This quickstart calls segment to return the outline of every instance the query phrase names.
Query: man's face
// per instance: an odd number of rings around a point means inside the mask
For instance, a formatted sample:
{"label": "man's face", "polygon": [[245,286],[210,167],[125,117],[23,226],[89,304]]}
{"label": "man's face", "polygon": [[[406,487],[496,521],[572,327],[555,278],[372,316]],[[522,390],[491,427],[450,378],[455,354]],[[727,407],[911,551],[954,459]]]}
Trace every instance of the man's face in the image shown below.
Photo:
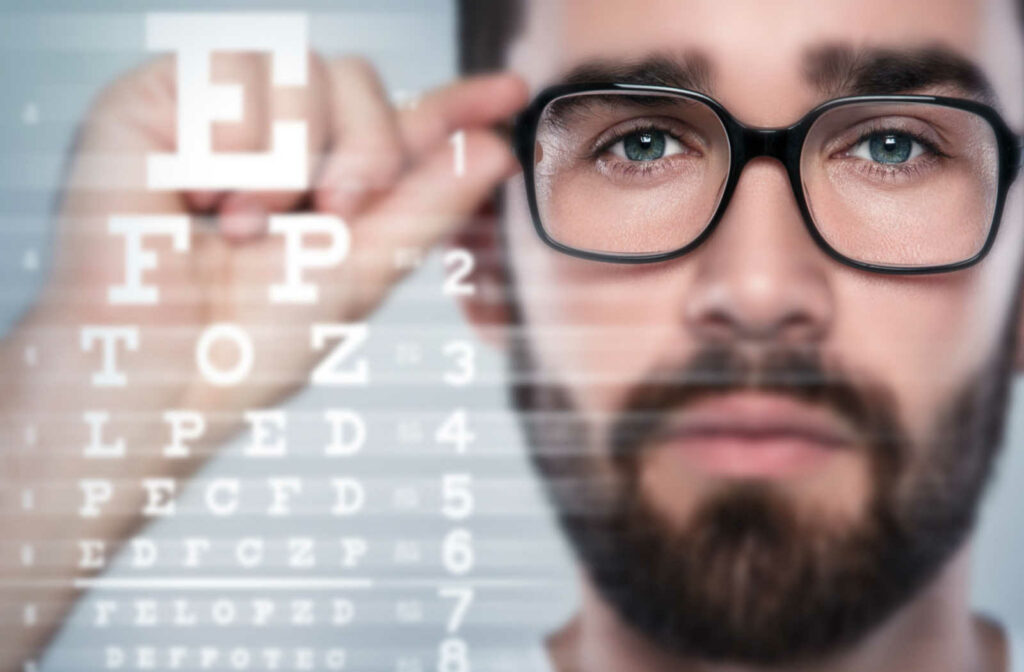
{"label": "man's face", "polygon": [[[762,662],[825,652],[864,634],[926,582],[963,541],[1002,423],[1005,386],[1011,365],[1024,215],[1021,180],[1011,191],[995,247],[982,263],[955,273],[919,276],[882,275],[849,268],[827,257],[807,233],[783,166],[764,157],[747,164],[721,222],[703,246],[678,259],[653,264],[619,265],[573,258],[546,247],[532,229],[522,184],[510,184],[505,209],[508,249],[525,337],[513,342],[513,370],[541,380],[517,385],[516,402],[525,414],[535,454],[591,580],[627,621],[663,644],[685,653]],[[1022,37],[1010,1],[938,0],[762,3],[751,0],[532,2],[526,28],[510,54],[510,64],[538,89],[586,62],[637,62],[656,54],[704,64],[711,95],[744,124],[768,127],[787,126],[843,89],[824,90],[807,76],[824,48],[912,51],[938,46],[972,60],[990,80],[1002,112],[1017,133],[1022,128]],[[970,96],[945,82],[927,89],[891,92]]]}

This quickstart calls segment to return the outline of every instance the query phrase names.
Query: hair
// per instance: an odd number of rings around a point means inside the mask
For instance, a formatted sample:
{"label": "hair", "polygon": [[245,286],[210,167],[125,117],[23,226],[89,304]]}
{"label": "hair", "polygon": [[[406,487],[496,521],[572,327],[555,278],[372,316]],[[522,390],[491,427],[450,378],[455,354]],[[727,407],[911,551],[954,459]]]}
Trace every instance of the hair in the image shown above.
{"label": "hair", "polygon": [[511,42],[521,29],[525,13],[524,0],[457,0],[458,17],[459,61],[460,70],[465,76],[504,69],[506,53]]}
{"label": "hair", "polygon": [[[505,59],[509,45],[522,28],[525,15],[525,0],[457,0],[459,48],[459,63],[461,72],[466,75],[497,71],[505,68]],[[1024,30],[1024,0],[1015,0],[1022,30]]]}

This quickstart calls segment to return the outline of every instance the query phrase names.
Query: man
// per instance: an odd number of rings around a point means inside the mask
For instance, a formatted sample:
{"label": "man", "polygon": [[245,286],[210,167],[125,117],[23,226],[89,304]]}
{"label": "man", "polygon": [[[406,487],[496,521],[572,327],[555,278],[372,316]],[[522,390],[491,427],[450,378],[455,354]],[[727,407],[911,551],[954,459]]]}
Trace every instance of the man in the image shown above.
{"label": "man", "polygon": [[[583,604],[577,617],[549,642],[558,668],[594,670],[745,669],[1008,669],[996,625],[970,616],[964,602],[969,529],[1001,432],[1016,335],[1021,272],[1016,238],[1000,271],[992,261],[943,275],[896,275],[903,270],[965,261],[984,243],[952,231],[971,227],[963,203],[946,200],[935,188],[959,189],[938,162],[969,161],[967,150],[943,151],[928,141],[927,125],[953,141],[958,111],[855,103],[817,116],[803,140],[797,181],[781,162],[754,155],[729,194],[729,144],[739,141],[699,98],[658,99],[649,91],[615,91],[611,97],[576,88],[531,116],[526,178],[507,190],[504,207],[515,302],[509,315],[471,314],[477,322],[527,325],[509,338],[515,394],[540,469],[583,567]],[[556,81],[671,85],[707,94],[750,127],[787,127],[827,99],[858,94],[925,93],[1005,101],[1010,119],[1021,108],[1021,36],[1009,3],[914,5],[773,5],[651,2],[642,6],[607,3],[530,3],[506,64],[527,76],[534,90]],[[968,289],[988,273],[999,274],[999,310]],[[1019,183],[999,235],[1021,224]],[[468,57],[486,59],[497,34],[477,36]],[[1004,34],[982,33],[1002,13]],[[560,251],[544,249],[530,219]],[[614,265],[646,256],[664,260],[650,264]],[[985,311],[992,329],[979,328],[977,309]],[[906,145],[895,157],[883,148]]]}
{"label": "man", "polygon": [[[393,111],[370,69],[357,62],[313,63],[311,86],[297,93],[249,88],[250,104],[267,116],[307,118],[318,177],[312,193],[152,193],[128,170],[111,189],[77,189],[104,152],[132,161],[173,143],[174,73],[166,60],[147,67],[105,92],[83,130],[62,206],[55,274],[38,307],[3,345],[4,371],[24,371],[18,359],[29,342],[61,353],[60,371],[83,380],[96,364],[54,327],[111,319],[102,297],[123,271],[86,224],[115,212],[208,214],[217,228],[198,231],[188,259],[165,255],[155,279],[176,301],[160,313],[127,311],[112,319],[143,324],[141,339],[156,346],[123,366],[161,384],[104,394],[103,405],[133,411],[191,407],[219,419],[278,399],[303,379],[315,361],[306,331],[254,327],[359,320],[380,303],[401,273],[384,260],[399,248],[435,244],[475,213],[500,212],[502,225],[464,229],[461,242],[477,249],[479,293],[463,305],[485,338],[508,350],[513,393],[541,473],[579,558],[584,596],[577,617],[549,640],[546,656],[558,670],[1011,670],[1006,628],[970,613],[966,596],[970,528],[1001,437],[1009,376],[1017,356],[1024,202],[1014,146],[1024,125],[1024,42],[1011,0],[881,2],[533,2],[462,3],[466,70],[509,68],[541,95],[517,125],[517,148],[526,172],[507,183],[499,202],[487,203],[493,188],[516,172],[512,154],[490,128],[523,108],[528,96],[518,76],[473,79],[432,94],[413,110]],[[266,261],[280,255],[281,240],[267,234],[267,213],[307,208],[339,215],[352,227],[352,262],[316,277],[325,295],[315,307],[269,306],[244,290],[269,283]],[[190,345],[203,326],[228,320],[252,328],[256,348],[280,354],[256,363],[255,383],[229,395],[190,374]],[[1,401],[5,418],[81,412],[88,389],[50,393],[37,369],[16,375]],[[124,538],[140,521],[131,517],[53,522],[50,537]],[[250,122],[217,130],[214,146],[226,151],[264,147],[263,128]],[[74,458],[13,465],[29,483],[81,472]],[[261,64],[246,56],[215,63],[217,78],[262,82]],[[465,128],[466,176],[451,180],[449,133]],[[41,447],[84,443],[81,429],[45,428]],[[155,432],[156,419],[117,426],[128,443]],[[116,467],[123,478],[168,468],[142,458]],[[43,640],[6,646],[5,661],[17,661]],[[204,436],[212,447],[236,427],[225,419]],[[75,573],[73,558],[53,558],[57,578]],[[69,590],[48,595],[58,614],[75,596]]]}

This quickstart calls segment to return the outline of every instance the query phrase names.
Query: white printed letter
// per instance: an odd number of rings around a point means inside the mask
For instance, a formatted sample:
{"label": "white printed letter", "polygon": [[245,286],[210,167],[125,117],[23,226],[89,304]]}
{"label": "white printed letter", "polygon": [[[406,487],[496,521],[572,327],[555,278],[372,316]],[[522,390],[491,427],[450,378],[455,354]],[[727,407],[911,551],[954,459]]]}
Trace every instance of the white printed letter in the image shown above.
{"label": "white printed letter", "polygon": [[[206,381],[213,385],[222,387],[236,385],[242,382],[251,372],[254,362],[254,351],[251,339],[244,330],[234,324],[215,324],[205,330],[199,340],[196,353],[197,364],[202,375]],[[212,364],[210,352],[219,340],[233,341],[236,346],[238,353],[236,365],[229,369],[223,369]]]}
{"label": "white printed letter", "polygon": [[80,343],[83,351],[91,352],[96,341],[102,341],[102,369],[92,374],[92,386],[97,387],[124,387],[127,383],[127,379],[123,372],[117,369],[116,357],[118,341],[123,342],[128,350],[137,351],[139,347],[139,331],[137,327],[117,327],[85,326],[80,329]]}
{"label": "white printed letter", "polygon": [[189,250],[189,217],[177,215],[148,216],[114,216],[109,219],[108,229],[110,233],[125,236],[126,262],[126,275],[125,284],[108,288],[108,302],[113,305],[153,305],[159,303],[159,288],[142,284],[142,272],[157,268],[157,258],[155,252],[142,248],[142,237],[149,235],[171,236],[175,252],[184,252]]}
{"label": "white printed letter", "polygon": [[[269,223],[269,233],[283,236],[285,240],[285,283],[272,285],[269,290],[270,303],[312,304],[317,302],[319,293],[318,285],[303,282],[303,271],[309,269],[321,269],[333,267],[344,261],[348,254],[350,245],[350,235],[345,223],[335,216],[316,214],[271,215]],[[306,237],[311,234],[328,236],[331,242],[326,246],[308,247],[302,244]]]}
{"label": "white printed letter", "polygon": [[327,339],[339,338],[343,339],[313,372],[311,380],[313,385],[366,385],[369,381],[369,367],[365,358],[358,360],[350,370],[339,370],[340,363],[346,359],[361,345],[367,340],[369,330],[365,323],[355,323],[353,324],[314,324],[312,330],[312,347],[318,351],[324,348]]}
{"label": "white printed letter", "polygon": [[305,190],[309,183],[306,123],[301,121],[274,121],[269,152],[218,154],[213,152],[211,126],[215,122],[238,122],[259,112],[243,110],[243,93],[239,85],[211,85],[211,57],[214,52],[269,52],[272,57],[272,84],[281,87],[299,87],[307,84],[308,21],[302,14],[226,13],[162,14],[147,15],[146,30],[147,49],[154,51],[174,51],[177,58],[177,154],[150,154],[147,166],[148,187],[153,190],[218,189]]}

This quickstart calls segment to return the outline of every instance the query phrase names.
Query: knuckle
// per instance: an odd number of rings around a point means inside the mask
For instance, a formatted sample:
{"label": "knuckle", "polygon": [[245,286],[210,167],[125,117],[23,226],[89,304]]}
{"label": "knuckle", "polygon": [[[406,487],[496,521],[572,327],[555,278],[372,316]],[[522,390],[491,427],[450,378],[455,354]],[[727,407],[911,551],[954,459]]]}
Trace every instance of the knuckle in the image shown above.
{"label": "knuckle", "polygon": [[371,155],[366,161],[363,170],[363,178],[371,188],[385,188],[394,184],[405,169],[406,163],[403,157],[397,152],[390,152]]}
{"label": "knuckle", "polygon": [[350,78],[364,82],[373,82],[377,81],[377,72],[375,67],[370,60],[363,56],[355,55],[343,57],[334,62],[338,72]]}
{"label": "knuckle", "polygon": [[351,96],[360,96],[377,98],[387,101],[387,96],[384,85],[374,64],[364,56],[348,56],[336,61],[332,64],[336,89],[340,94]]}
{"label": "knuckle", "polygon": [[383,153],[378,150],[373,152],[353,150],[349,150],[335,156],[332,167],[328,172],[324,187],[329,189],[338,187],[358,191],[379,191],[389,188],[395,184],[406,168],[406,162],[399,153]]}
{"label": "knuckle", "polygon": [[172,104],[175,98],[174,63],[172,56],[164,56],[147,63],[113,80],[102,88],[94,99],[91,107],[94,114],[99,115],[116,114],[140,105],[149,106],[155,103],[166,105]]}
{"label": "knuckle", "polygon": [[172,148],[176,131],[175,118],[176,112],[173,61],[170,57],[164,57],[139,67],[109,82],[97,92],[90,103],[87,114],[78,122],[73,152],[78,153],[85,147],[93,144],[109,148],[132,143],[140,134],[154,146]]}

